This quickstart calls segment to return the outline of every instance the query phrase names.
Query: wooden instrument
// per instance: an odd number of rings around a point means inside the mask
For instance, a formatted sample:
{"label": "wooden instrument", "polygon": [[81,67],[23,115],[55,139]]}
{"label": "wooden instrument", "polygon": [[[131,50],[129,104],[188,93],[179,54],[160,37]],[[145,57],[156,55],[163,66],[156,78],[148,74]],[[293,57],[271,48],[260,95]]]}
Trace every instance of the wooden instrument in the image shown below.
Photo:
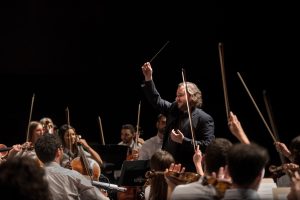
{"label": "wooden instrument", "polygon": [[72,169],[77,171],[82,174],[88,177],[89,179],[97,181],[99,180],[101,172],[101,169],[97,162],[94,160],[86,157],[84,150],[79,140],[81,138],[80,134],[78,137],[77,135],[77,146],[79,154],[79,156],[73,159],[70,164],[71,164]]}

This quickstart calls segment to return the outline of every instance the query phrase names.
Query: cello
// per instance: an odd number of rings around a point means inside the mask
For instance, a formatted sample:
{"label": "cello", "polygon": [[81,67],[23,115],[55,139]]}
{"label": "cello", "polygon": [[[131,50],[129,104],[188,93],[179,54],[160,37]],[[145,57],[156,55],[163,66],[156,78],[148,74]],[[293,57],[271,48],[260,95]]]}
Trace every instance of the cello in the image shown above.
{"label": "cello", "polygon": [[[99,181],[100,176],[101,172],[101,169],[97,161],[91,158],[87,158],[85,151],[82,144],[87,142],[81,138],[81,135],[76,135],[75,130],[70,124],[69,110],[67,106],[66,110],[67,124],[67,128],[66,128],[64,133],[62,134],[68,134],[67,137],[68,147],[70,151],[69,160],[68,164],[66,166],[71,168],[71,169],[75,170],[84,175],[92,181]],[[78,154],[78,156],[74,158],[72,158],[73,152],[74,154],[73,150],[77,150]],[[74,141],[74,137],[75,135],[75,139]],[[87,144],[83,145],[86,146]],[[75,149],[72,148],[75,147]],[[71,132],[69,131],[72,130]]]}
{"label": "cello", "polygon": [[98,181],[99,181],[100,176],[101,172],[101,169],[98,163],[94,160],[86,157],[85,152],[81,143],[80,142],[81,137],[79,134],[77,137],[77,147],[79,154],[79,156],[75,157],[70,163],[71,166],[73,170],[75,170],[91,179],[91,180]]}

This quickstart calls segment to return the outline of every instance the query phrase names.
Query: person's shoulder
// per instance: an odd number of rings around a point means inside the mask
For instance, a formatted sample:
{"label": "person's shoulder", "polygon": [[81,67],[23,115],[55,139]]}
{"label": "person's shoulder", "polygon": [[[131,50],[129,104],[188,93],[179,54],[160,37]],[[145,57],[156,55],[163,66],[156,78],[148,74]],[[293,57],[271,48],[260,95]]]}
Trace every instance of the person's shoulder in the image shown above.
{"label": "person's shoulder", "polygon": [[214,198],[217,194],[217,192],[215,188],[213,186],[209,185],[203,185],[201,181],[197,181],[188,184],[180,185],[176,186],[172,194],[173,198],[178,199],[214,199]]}
{"label": "person's shoulder", "polygon": [[158,136],[156,135],[149,138],[150,139],[145,140],[145,143],[143,144],[147,143],[147,144],[151,143],[156,140]]}

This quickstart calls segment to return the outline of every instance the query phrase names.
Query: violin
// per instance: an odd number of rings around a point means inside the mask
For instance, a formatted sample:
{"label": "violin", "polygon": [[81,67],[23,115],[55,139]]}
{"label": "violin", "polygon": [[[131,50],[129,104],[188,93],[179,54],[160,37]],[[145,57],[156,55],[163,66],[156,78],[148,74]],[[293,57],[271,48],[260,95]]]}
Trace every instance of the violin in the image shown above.
{"label": "violin", "polygon": [[217,191],[217,195],[218,199],[222,199],[223,198],[225,193],[227,189],[231,188],[232,184],[231,182],[225,179],[219,179],[215,177],[211,176],[204,176],[202,183],[204,185],[212,185],[216,190]]}
{"label": "violin", "polygon": [[299,170],[299,165],[292,163],[285,163],[279,166],[271,165],[269,166],[269,170],[272,174],[277,173],[287,172],[289,170],[294,171]]}
{"label": "violin", "polygon": [[165,175],[170,181],[176,185],[185,184],[194,182],[198,181],[201,176],[202,175],[192,172],[181,172],[167,171],[169,172],[157,171],[152,170],[146,172],[145,177],[148,179],[150,179],[155,176],[160,175]]}
{"label": "violin", "polygon": [[[170,171],[166,172],[158,171],[152,171],[154,170],[146,172],[145,176],[147,179],[151,179],[154,176],[165,174],[165,175],[174,185],[186,184],[198,181],[200,179],[201,175],[193,172],[178,172]],[[219,199],[223,198],[224,194],[227,189],[231,188],[232,184],[231,182],[225,179],[219,179],[215,177],[211,176],[204,176],[203,178],[202,185],[211,185],[216,189],[218,198]],[[148,183],[149,181],[145,182]]]}

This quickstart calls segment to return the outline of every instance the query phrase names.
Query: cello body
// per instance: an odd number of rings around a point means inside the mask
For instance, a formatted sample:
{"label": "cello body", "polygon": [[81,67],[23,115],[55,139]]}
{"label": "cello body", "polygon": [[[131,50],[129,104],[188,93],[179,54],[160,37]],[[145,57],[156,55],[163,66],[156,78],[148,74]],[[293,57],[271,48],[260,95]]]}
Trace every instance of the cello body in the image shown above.
{"label": "cello body", "polygon": [[88,164],[87,169],[86,169],[82,156],[78,156],[72,160],[70,164],[72,169],[75,170],[84,175],[87,176],[88,179],[91,174],[92,179],[96,181],[99,181],[100,176],[101,172],[101,169],[98,163],[94,160],[90,158],[84,158],[87,159]]}

